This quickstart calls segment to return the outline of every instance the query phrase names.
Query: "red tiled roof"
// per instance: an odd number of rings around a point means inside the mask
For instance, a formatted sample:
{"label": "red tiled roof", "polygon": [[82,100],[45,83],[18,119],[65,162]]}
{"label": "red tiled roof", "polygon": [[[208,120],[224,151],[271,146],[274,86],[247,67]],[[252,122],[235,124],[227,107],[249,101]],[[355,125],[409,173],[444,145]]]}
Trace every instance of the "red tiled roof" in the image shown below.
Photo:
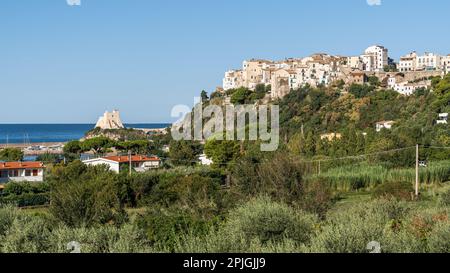
{"label": "red tiled roof", "polygon": [[[131,157],[131,161],[134,162],[141,162],[156,161],[160,161],[160,159],[158,157],[154,156],[155,157],[150,157],[138,155],[134,155],[132,156]],[[129,162],[129,156],[111,156],[107,157],[104,157],[104,160],[105,159],[121,163],[122,162]]]}
{"label": "red tiled roof", "polygon": [[0,162],[0,170],[19,169],[40,169],[45,168],[44,164],[41,162]]}

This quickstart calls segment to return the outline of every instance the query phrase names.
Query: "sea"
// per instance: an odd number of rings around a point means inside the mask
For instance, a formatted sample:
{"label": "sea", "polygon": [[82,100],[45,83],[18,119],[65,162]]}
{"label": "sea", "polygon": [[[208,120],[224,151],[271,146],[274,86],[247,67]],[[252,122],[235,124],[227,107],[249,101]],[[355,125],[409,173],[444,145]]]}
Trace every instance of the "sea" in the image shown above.
{"label": "sea", "polygon": [[[85,133],[95,127],[95,124],[0,124],[0,144],[5,144],[9,143],[14,144],[28,144],[50,142],[65,142],[79,139],[84,137]],[[161,123],[150,123],[146,124],[123,124],[127,128],[137,128],[152,129],[167,128],[171,124]]]}

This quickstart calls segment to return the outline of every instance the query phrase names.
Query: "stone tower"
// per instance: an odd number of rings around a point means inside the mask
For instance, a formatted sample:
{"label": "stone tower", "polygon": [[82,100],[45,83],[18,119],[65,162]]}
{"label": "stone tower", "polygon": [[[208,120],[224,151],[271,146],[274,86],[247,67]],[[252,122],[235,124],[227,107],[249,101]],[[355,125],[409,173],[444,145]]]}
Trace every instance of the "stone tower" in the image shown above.
{"label": "stone tower", "polygon": [[124,128],[124,126],[120,118],[120,113],[118,110],[114,110],[114,111],[110,113],[111,112],[106,111],[103,116],[100,117],[96,125],[96,128],[105,129],[120,129]]}

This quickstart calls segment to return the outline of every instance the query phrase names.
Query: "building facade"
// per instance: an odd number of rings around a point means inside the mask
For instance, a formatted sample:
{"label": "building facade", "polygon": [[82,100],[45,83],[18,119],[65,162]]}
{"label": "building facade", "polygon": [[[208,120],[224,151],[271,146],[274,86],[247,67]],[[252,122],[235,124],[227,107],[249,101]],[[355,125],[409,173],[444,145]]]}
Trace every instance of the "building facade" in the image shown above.
{"label": "building facade", "polygon": [[416,66],[418,70],[436,70],[440,68],[441,66],[441,56],[433,53],[424,53],[426,54],[417,57],[417,61]]}
{"label": "building facade", "polygon": [[0,183],[3,183],[11,181],[20,182],[26,181],[29,182],[42,182],[44,179],[44,173],[45,167],[42,162],[2,162],[0,165]]}
{"label": "building facade", "polygon": [[417,57],[417,53],[415,52],[413,52],[401,57],[399,62],[398,69],[401,72],[416,71]]}
{"label": "building facade", "polygon": [[161,164],[161,160],[157,156],[150,157],[139,155],[134,155],[130,156],[114,156],[104,157],[86,160],[83,161],[84,164],[92,166],[103,165],[107,165],[111,171],[118,173],[125,167],[129,167],[131,162],[131,167],[138,172],[144,172],[153,169],[159,168]]}
{"label": "building facade", "polygon": [[449,73],[450,71],[450,53],[449,55],[442,57],[441,62],[442,70],[444,75]]}
{"label": "building facade", "polygon": [[366,49],[364,53],[361,57],[363,60],[364,66],[364,70],[367,71],[374,71],[379,72],[384,71],[384,67],[388,65],[389,64],[388,49],[383,46],[378,45],[374,45]]}
{"label": "building facade", "polygon": [[225,76],[223,80],[223,88],[226,92],[226,90],[235,89],[239,88],[243,86],[243,74],[242,70],[230,70],[225,73]]}

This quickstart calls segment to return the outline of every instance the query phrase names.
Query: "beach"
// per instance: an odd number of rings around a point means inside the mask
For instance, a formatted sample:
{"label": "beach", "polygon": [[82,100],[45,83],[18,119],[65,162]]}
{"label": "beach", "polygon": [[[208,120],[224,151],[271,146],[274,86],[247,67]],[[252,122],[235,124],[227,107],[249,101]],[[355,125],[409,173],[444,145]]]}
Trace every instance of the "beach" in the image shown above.
{"label": "beach", "polygon": [[38,143],[27,144],[23,143],[18,143],[0,144],[0,149],[9,148],[14,148],[22,150],[24,153],[24,155],[38,155],[50,153],[51,154],[62,154],[63,150],[62,149],[66,142],[42,142]]}

